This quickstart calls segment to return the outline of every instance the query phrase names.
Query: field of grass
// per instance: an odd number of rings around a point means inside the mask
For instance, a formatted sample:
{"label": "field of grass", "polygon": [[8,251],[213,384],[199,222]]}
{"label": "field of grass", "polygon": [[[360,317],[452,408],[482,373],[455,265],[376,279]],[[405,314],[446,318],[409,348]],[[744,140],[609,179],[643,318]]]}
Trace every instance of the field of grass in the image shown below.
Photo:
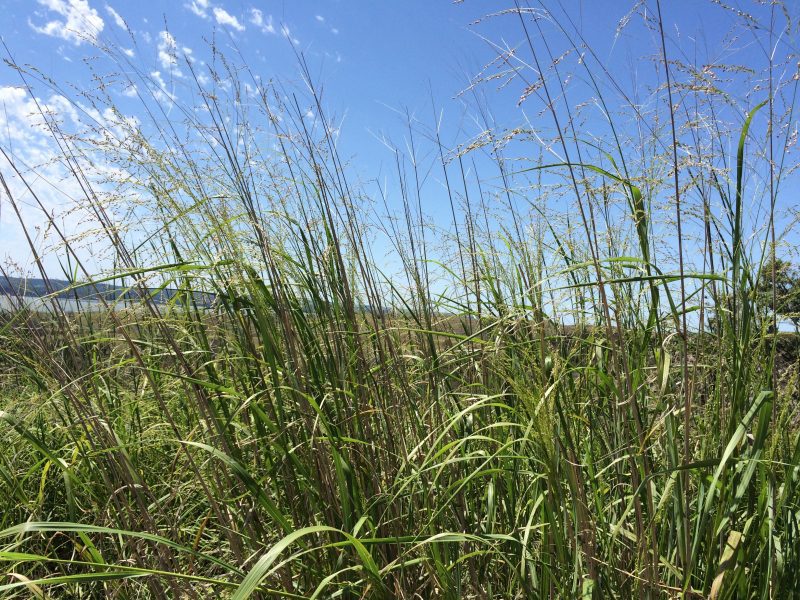
{"label": "field of grass", "polygon": [[[631,124],[655,122],[636,108],[610,122],[607,141],[586,141],[575,128],[560,62],[531,41],[526,76],[556,134],[551,143],[563,161],[541,158],[522,167],[503,159],[513,144],[527,144],[529,154],[542,154],[526,133],[491,131],[455,152],[441,146],[436,129],[409,133],[430,141],[452,223],[438,226],[425,217],[419,162],[413,156],[397,160],[400,200],[393,218],[375,219],[372,206],[384,200],[359,184],[341,155],[318,102],[319,127],[308,129],[297,100],[280,89],[265,89],[257,112],[198,89],[204,112],[181,112],[189,137],[160,122],[157,137],[130,127],[113,152],[129,176],[115,194],[102,195],[85,170],[86,146],[53,126],[114,259],[114,271],[101,276],[83,267],[80,242],[50,223],[66,268],[83,291],[102,281],[141,290],[162,286],[180,290],[165,303],[149,300],[68,313],[54,300],[49,311],[14,310],[0,315],[0,598],[706,598],[789,598],[800,594],[800,378],[797,335],[775,332],[774,298],[757,291],[770,255],[781,245],[773,224],[791,131],[763,123],[793,117],[774,97],[793,106],[797,78],[771,82],[737,123],[714,117],[725,98],[674,83],[661,60],[660,127],[629,139]],[[585,57],[574,67],[602,105],[614,80],[567,27],[551,28]],[[134,238],[113,222],[119,194],[138,197],[136,218],[149,237]],[[6,154],[2,182],[33,178]],[[529,41],[539,25],[524,12],[511,14]],[[376,251],[375,238],[389,239],[397,274]],[[758,192],[770,225],[754,224],[750,214]],[[275,150],[250,151],[248,143],[267,134]],[[215,295],[210,307],[196,303],[193,290]]]}

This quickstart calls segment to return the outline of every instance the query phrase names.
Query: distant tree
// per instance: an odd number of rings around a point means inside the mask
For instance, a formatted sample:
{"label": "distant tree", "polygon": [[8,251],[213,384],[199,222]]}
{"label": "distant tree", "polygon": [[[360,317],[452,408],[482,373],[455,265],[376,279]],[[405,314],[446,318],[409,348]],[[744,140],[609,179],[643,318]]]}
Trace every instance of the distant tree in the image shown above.
{"label": "distant tree", "polygon": [[765,308],[772,309],[773,296],[772,275],[774,266],[775,276],[775,312],[780,316],[792,322],[796,331],[800,332],[800,270],[790,262],[779,258],[773,258],[766,262],[756,286],[756,293],[757,301]]}

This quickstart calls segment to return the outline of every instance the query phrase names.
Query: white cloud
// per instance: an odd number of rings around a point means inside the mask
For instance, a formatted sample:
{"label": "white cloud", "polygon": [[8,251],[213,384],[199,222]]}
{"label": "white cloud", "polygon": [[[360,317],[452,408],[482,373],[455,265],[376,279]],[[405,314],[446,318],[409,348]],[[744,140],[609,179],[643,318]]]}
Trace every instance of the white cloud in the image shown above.
{"label": "white cloud", "polygon": [[157,47],[158,51],[158,61],[161,67],[166,70],[170,70],[177,66],[178,61],[177,52],[177,44],[175,38],[167,31],[161,31],[158,35],[159,42]]}
{"label": "white cloud", "polygon": [[321,23],[325,21],[325,18],[321,15],[316,15],[315,18],[318,22],[322,22]]}
{"label": "white cloud", "polygon": [[160,72],[161,71],[151,71],[150,75],[158,86],[162,88],[166,88],[167,87],[165,82]]}
{"label": "white cloud", "polygon": [[274,34],[276,31],[273,22],[272,15],[267,15],[266,20],[264,18],[263,11],[252,7],[250,22],[260,29],[264,33]]}
{"label": "white cloud", "polygon": [[209,4],[209,0],[191,0],[190,2],[184,5],[187,8],[197,16],[205,19],[209,18],[208,12]]}
{"label": "white cloud", "polygon": [[105,23],[96,10],[90,7],[88,0],[38,0],[38,3],[50,11],[57,14],[61,18],[53,18],[42,25],[38,25],[29,20],[29,24],[36,32],[50,36],[57,37],[78,45],[84,42],[96,43],[99,35],[104,28]]}
{"label": "white cloud", "polygon": [[213,14],[218,25],[229,26],[239,31],[244,31],[245,27],[239,22],[237,18],[229,13],[224,9],[220,7],[213,7]]}
{"label": "white cloud", "polygon": [[[138,120],[121,117],[109,108],[102,111],[86,106],[77,107],[63,96],[57,94],[33,99],[25,89],[11,86],[0,86],[0,145],[10,157],[15,169],[4,160],[0,160],[0,168],[9,186],[13,201],[20,211],[22,220],[32,237],[37,252],[43,255],[45,268],[52,275],[60,274],[59,257],[63,258],[64,252],[60,239],[52,227],[51,219],[68,238],[88,268],[96,271],[108,246],[98,235],[99,229],[87,206],[85,191],[67,167],[39,108],[68,132],[74,131],[92,146],[121,147],[128,143],[132,131],[138,128]],[[24,273],[33,266],[32,254],[25,239],[23,229],[12,210],[2,210],[0,214],[0,228],[3,238],[0,260],[16,263]],[[92,161],[79,150],[72,157],[87,175],[94,192],[100,197],[105,196],[106,182],[123,179],[127,174],[105,160]],[[82,113],[88,120],[81,124]]]}
{"label": "white cloud", "polygon": [[[45,129],[45,123],[38,110],[35,103],[24,88],[12,86],[2,86],[0,90],[0,117],[1,127],[0,144],[13,150],[22,148],[29,149],[37,149],[39,144],[41,135]],[[74,117],[69,105],[63,97],[54,95],[47,104],[42,108],[53,113],[64,114]]]}
{"label": "white cloud", "polygon": [[135,54],[133,49],[127,48],[121,48],[121,50],[124,54],[130,58],[133,58]]}
{"label": "white cloud", "polygon": [[339,33],[339,29],[337,28],[331,28],[331,33],[335,35],[338,35]]}
{"label": "white cloud", "polygon": [[293,37],[291,31],[288,26],[287,27],[284,23],[281,27],[281,34],[288,39],[295,45],[299,44],[299,40],[295,37]]}
{"label": "white cloud", "polygon": [[128,29],[127,25],[125,21],[119,13],[110,5],[106,4],[105,9],[112,18],[115,24],[122,29],[126,30]]}
{"label": "white cloud", "polygon": [[172,91],[167,91],[168,87],[160,71],[153,71],[150,73],[151,83],[151,92],[156,100],[165,104],[171,110],[173,104],[176,98],[174,91],[174,86]]}

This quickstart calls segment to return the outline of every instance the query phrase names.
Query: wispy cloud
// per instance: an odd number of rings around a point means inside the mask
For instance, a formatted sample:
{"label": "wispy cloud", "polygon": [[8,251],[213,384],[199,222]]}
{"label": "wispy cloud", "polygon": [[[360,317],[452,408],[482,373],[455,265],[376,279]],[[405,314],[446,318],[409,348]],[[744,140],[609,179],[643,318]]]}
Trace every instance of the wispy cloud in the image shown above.
{"label": "wispy cloud", "polygon": [[289,40],[295,45],[299,44],[299,40],[295,37],[293,37],[292,33],[288,26],[284,24],[280,27],[281,34]]}
{"label": "wispy cloud", "polygon": [[177,44],[175,38],[167,31],[161,31],[158,35],[158,61],[162,68],[168,70],[176,66],[178,62],[177,53]]}
{"label": "wispy cloud", "polygon": [[229,13],[224,9],[220,7],[213,7],[213,13],[217,24],[224,26],[229,26],[238,31],[245,31],[245,26],[241,24],[237,18]]}
{"label": "wispy cloud", "polygon": [[331,33],[335,35],[338,35],[339,33],[339,29],[337,28],[331,28]]}
{"label": "wispy cloud", "polygon": [[126,23],[122,16],[110,5],[106,4],[105,9],[112,19],[117,26],[122,29],[127,30],[128,28]]}
{"label": "wispy cloud", "polygon": [[249,21],[263,32],[261,33],[275,34],[276,32],[273,22],[272,15],[266,15],[266,20],[263,13],[260,9],[252,8],[250,12],[251,16]]}
{"label": "wispy cloud", "polygon": [[316,15],[315,18],[318,22],[323,23],[324,23],[325,19],[324,16],[320,15]]}
{"label": "wispy cloud", "polygon": [[208,12],[209,4],[209,0],[192,0],[184,5],[187,8],[197,16],[205,19],[209,18]]}
{"label": "wispy cloud", "polygon": [[156,100],[166,106],[170,111],[176,98],[174,91],[174,85],[169,89],[160,71],[152,71],[150,74],[150,84],[151,92]]}
{"label": "wispy cloud", "polygon": [[[63,245],[51,226],[56,225],[70,237],[81,258],[93,270],[100,264],[95,260],[106,246],[93,233],[98,228],[86,206],[86,182],[79,182],[61,160],[62,155],[44,119],[56,119],[66,129],[79,133],[77,137],[90,143],[111,144],[118,148],[137,125],[136,119],[119,116],[110,109],[101,112],[91,107],[76,105],[60,94],[33,98],[23,88],[0,85],[0,144],[26,179],[27,183],[15,172],[6,173],[8,190],[31,234],[38,253],[44,256],[45,269],[59,271],[59,257],[64,258]],[[32,258],[22,229],[12,211],[0,211],[0,228],[4,240],[0,247],[0,260],[15,262],[23,273],[32,266]],[[104,195],[104,183],[116,174],[126,176],[109,163],[99,160],[89,168],[82,158],[77,157],[79,167],[88,174],[94,193]],[[89,129],[81,119],[83,113],[92,123]],[[41,205],[34,201],[31,192],[35,193]]]}
{"label": "wispy cloud", "polygon": [[38,0],[39,4],[58,16],[40,25],[28,20],[30,27],[35,31],[42,34],[63,39],[80,46],[83,42],[96,43],[99,35],[104,28],[105,22],[95,9],[90,7],[88,0]]}

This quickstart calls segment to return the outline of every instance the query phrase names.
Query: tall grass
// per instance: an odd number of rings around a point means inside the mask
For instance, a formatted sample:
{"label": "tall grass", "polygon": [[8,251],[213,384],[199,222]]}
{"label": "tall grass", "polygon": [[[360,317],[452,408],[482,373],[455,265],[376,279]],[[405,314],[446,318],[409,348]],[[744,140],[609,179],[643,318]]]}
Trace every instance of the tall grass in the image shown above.
{"label": "tall grass", "polygon": [[[396,152],[396,193],[354,184],[303,57],[298,60],[311,92],[305,98],[259,83],[248,70],[225,63],[212,77],[230,88],[205,88],[190,64],[202,110],[165,100],[134,67],[141,103],[154,119],[145,125],[107,116],[105,157],[125,171],[122,200],[136,199],[136,235],[113,218],[120,199],[92,177],[87,146],[43,111],[43,115],[114,256],[108,276],[91,272],[70,233],[49,222],[76,290],[113,280],[141,298],[123,306],[101,297],[102,310],[66,312],[54,295],[44,312],[20,307],[3,315],[0,325],[0,480],[1,597],[398,597],[402,598],[647,597],[782,598],[800,592],[800,473],[796,365],[778,369],[769,307],[756,303],[761,260],[776,250],[774,227],[759,229],[747,217],[752,176],[767,171],[771,226],[791,133],[758,120],[790,124],[797,79],[785,81],[732,126],[717,116],[726,97],[697,83],[702,72],[669,56],[660,11],[654,21],[663,79],[652,114],[630,100],[627,115],[614,118],[609,95],[629,97],[584,42],[569,17],[518,6],[499,17],[517,20],[527,56],[499,48],[495,64],[524,85],[525,102],[539,101],[554,126],[535,163],[519,165],[506,157],[519,144],[530,154],[531,130],[497,131],[477,80],[470,87],[483,135],[459,148],[445,148],[439,131],[409,118],[408,153]],[[608,117],[606,140],[584,139],[563,70],[562,47],[577,58],[574,67]],[[451,224],[433,224],[425,213],[423,141],[431,142]],[[32,177],[5,149],[0,183],[26,231],[18,194],[20,184],[39,203]],[[158,285],[178,290],[165,305],[150,296]],[[397,259],[379,257],[376,238],[387,240]],[[39,277],[51,278],[29,233]],[[401,209],[377,220],[372,201]],[[22,83],[32,90],[38,74],[20,68]],[[92,101],[112,109],[113,95],[102,91]],[[779,118],[772,99],[780,92],[788,113]],[[198,301],[197,290],[215,295],[210,307]],[[314,105],[316,121],[305,118],[304,102]],[[680,85],[671,69],[690,74]]]}

